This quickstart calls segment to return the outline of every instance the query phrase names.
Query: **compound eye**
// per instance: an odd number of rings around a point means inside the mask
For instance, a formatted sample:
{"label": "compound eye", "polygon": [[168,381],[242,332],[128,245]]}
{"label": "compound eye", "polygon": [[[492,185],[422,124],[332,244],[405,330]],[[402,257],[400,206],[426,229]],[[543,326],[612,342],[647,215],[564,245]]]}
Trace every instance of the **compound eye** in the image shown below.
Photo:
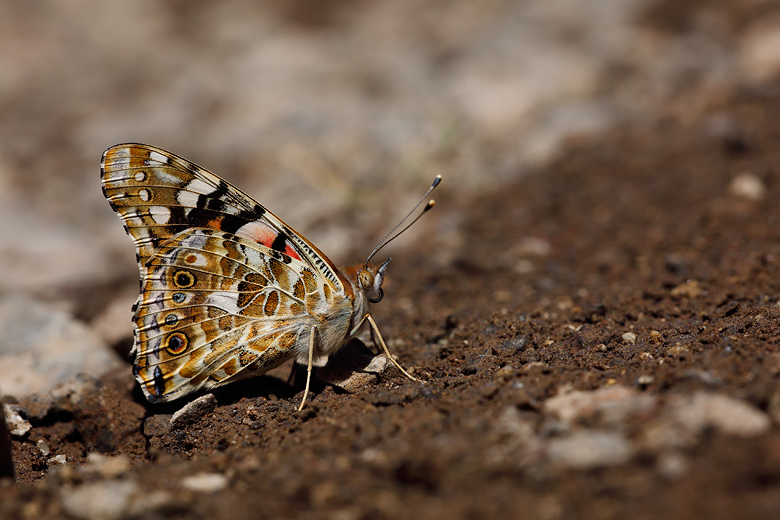
{"label": "compound eye", "polygon": [[362,270],[358,276],[358,280],[363,290],[369,290],[373,288],[374,282],[374,276],[368,270]]}

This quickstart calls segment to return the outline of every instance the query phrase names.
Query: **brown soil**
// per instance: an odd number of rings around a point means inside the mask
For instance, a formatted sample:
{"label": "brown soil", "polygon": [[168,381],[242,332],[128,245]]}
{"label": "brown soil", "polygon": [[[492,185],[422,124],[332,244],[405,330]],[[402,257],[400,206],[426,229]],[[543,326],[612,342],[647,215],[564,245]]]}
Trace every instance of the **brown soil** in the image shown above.
{"label": "brown soil", "polygon": [[[400,359],[427,383],[410,383],[396,370],[352,395],[319,383],[304,411],[296,412],[302,393],[271,377],[257,378],[217,391],[218,408],[183,429],[169,431],[164,424],[181,403],[162,407],[148,405],[134,388],[128,369],[103,379],[104,387],[76,407],[42,419],[26,440],[12,443],[19,486],[0,486],[0,515],[14,517],[32,512],[40,518],[61,516],[58,487],[66,477],[44,478],[51,468],[35,445],[39,438],[77,464],[91,451],[126,455],[134,465],[128,475],[148,490],[172,490],[183,477],[204,471],[228,475],[230,486],[211,495],[177,490],[175,501],[143,517],[233,518],[242,516],[337,518],[780,518],[780,433],[776,426],[756,438],[738,438],[713,430],[682,450],[688,469],[672,479],[657,470],[659,453],[641,447],[628,463],[586,470],[561,468],[509,448],[495,426],[508,407],[533,423],[540,437],[556,435],[540,405],[563,389],[591,390],[617,384],[665,399],[698,391],[717,391],[771,412],[779,378],[780,212],[780,89],[743,92],[692,126],[671,121],[649,128],[627,129],[574,145],[555,165],[499,192],[473,201],[437,200],[443,212],[459,213],[465,223],[457,246],[427,239],[392,261],[384,301],[374,309],[381,329]],[[732,179],[745,171],[758,176],[767,190],[763,200],[749,200],[730,193]],[[636,441],[653,416],[631,418],[624,434]],[[627,331],[637,335],[634,343],[623,338]]]}

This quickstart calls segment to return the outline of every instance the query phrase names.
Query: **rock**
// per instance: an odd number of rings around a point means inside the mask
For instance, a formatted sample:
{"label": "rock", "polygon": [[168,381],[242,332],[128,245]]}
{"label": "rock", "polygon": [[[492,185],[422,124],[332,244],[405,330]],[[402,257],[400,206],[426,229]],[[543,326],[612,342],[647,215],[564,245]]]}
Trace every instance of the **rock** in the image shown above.
{"label": "rock", "polygon": [[29,432],[32,427],[32,425],[20,415],[15,405],[9,405],[3,404],[3,408],[5,420],[8,429],[11,436],[18,438],[25,436]]}
{"label": "rock", "polygon": [[38,393],[27,396],[22,399],[20,405],[24,410],[28,418],[34,422],[39,422],[45,418],[50,413],[54,406],[54,400],[51,394],[47,392],[45,393]]}
{"label": "rock", "polygon": [[361,371],[352,372],[350,376],[341,381],[326,381],[349,393],[354,393],[369,386],[375,385],[378,381],[378,374],[383,373],[390,363],[384,355],[378,355],[373,358],[365,368]]}
{"label": "rock", "polygon": [[559,466],[575,469],[588,469],[623,464],[629,461],[633,455],[634,450],[630,443],[619,433],[605,431],[580,431],[563,438],[555,438],[549,441],[547,448],[547,455],[551,462]]}
{"label": "rock", "polygon": [[729,191],[735,196],[750,200],[757,201],[763,199],[766,194],[766,187],[760,178],[749,172],[744,172],[733,178],[729,186]]}
{"label": "rock", "polygon": [[713,429],[723,434],[750,437],[766,432],[771,427],[771,421],[768,415],[750,404],[727,396],[702,392],[698,392],[692,395],[678,395],[671,398],[658,420],[645,431],[646,442],[652,447],[679,447],[692,445],[705,429]]}
{"label": "rock", "polygon": [[496,349],[502,354],[515,355],[525,351],[530,342],[526,336],[522,335],[513,338],[504,340]]}
{"label": "rock", "polygon": [[41,453],[44,457],[47,457],[50,453],[50,449],[46,442],[42,439],[39,439],[36,444]]}
{"label": "rock", "polygon": [[37,392],[43,392],[72,379],[76,374],[85,373],[97,377],[123,364],[119,357],[86,326],[67,313],[22,295],[8,295],[0,299],[0,386],[5,394],[21,397]]}
{"label": "rock", "polygon": [[212,493],[220,490],[224,488],[228,485],[228,480],[224,475],[215,473],[200,473],[184,478],[180,484],[183,488],[202,493]]}
{"label": "rock", "polygon": [[653,383],[654,379],[654,376],[646,374],[645,374],[638,377],[637,378],[637,383],[639,386],[646,387]]}
{"label": "rock", "polygon": [[84,402],[87,397],[96,394],[101,391],[102,386],[96,379],[85,374],[77,374],[70,380],[57,386],[50,391],[29,395],[21,399],[19,406],[23,409],[27,417],[33,424],[37,424],[49,415],[72,413],[74,408]]}
{"label": "rock", "polygon": [[384,355],[375,355],[362,343],[353,341],[346,345],[336,353],[330,356],[327,365],[313,369],[312,377],[335,386],[349,393],[353,393],[377,383],[379,374],[383,373],[391,364]]}
{"label": "rock", "polygon": [[94,474],[104,478],[115,478],[125,474],[130,468],[130,462],[124,455],[114,456],[107,456],[96,452],[92,452],[87,455],[87,463],[79,467],[79,472],[85,475]]}
{"label": "rock", "polygon": [[67,460],[67,456],[64,454],[59,454],[49,459],[49,463],[54,464],[66,464]]}
{"label": "rock", "polygon": [[671,413],[676,420],[685,424],[692,429],[703,429],[707,427],[712,427],[726,434],[747,437],[758,435],[768,430],[770,426],[770,420],[768,415],[746,402],[722,395],[699,392],[691,396],[681,396],[673,401]]}
{"label": "rock", "polygon": [[132,495],[137,492],[138,488],[136,482],[130,481],[105,480],[86,484],[77,487],[67,486],[63,487],[60,494],[64,512],[73,517],[88,520],[112,520],[124,517],[128,511]]}
{"label": "rock", "polygon": [[606,423],[611,424],[622,423],[631,414],[635,415],[649,412],[655,405],[656,400],[654,396],[640,393],[619,385],[614,385],[589,392],[577,391],[560,394],[547,400],[544,404],[544,411],[557,417],[567,424],[572,424],[580,420],[597,418]]}
{"label": "rock", "polygon": [[170,429],[174,430],[183,428],[193,423],[202,416],[213,411],[217,405],[217,401],[214,395],[209,393],[189,403],[173,414],[170,421]]}
{"label": "rock", "polygon": [[623,341],[627,344],[628,344],[632,345],[636,343],[637,335],[631,332],[627,332],[622,335],[622,337]]}

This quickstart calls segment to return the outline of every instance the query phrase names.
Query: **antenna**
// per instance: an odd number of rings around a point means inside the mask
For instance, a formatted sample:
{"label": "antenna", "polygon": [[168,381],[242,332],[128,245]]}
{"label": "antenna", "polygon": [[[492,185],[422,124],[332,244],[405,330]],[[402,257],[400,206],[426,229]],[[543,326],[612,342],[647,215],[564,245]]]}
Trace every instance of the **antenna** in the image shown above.
{"label": "antenna", "polygon": [[400,231],[391,238],[388,239],[398,228],[404,224],[423,202],[428,196],[440,183],[442,179],[441,175],[437,175],[430,187],[421,199],[405,217],[382,238],[378,244],[370,254],[367,259],[364,267],[367,269],[369,261],[385,246],[399,236],[416,222],[428,211],[434,207],[435,203],[433,199],[429,200],[425,207],[419,215]]}

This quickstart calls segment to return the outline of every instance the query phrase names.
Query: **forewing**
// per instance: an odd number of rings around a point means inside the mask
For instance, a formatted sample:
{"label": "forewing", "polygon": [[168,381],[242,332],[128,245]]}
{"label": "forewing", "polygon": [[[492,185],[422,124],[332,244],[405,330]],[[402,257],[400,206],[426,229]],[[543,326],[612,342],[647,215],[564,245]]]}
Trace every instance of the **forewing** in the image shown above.
{"label": "forewing", "polygon": [[134,374],[151,402],[169,401],[197,390],[219,386],[233,380],[262,373],[278,365],[295,354],[295,344],[307,345],[314,319],[306,308],[307,298],[320,291],[315,275],[309,266],[275,250],[231,234],[211,229],[188,229],[161,243],[144,265],[141,294],[135,313]]}
{"label": "forewing", "polygon": [[114,210],[123,221],[127,232],[135,242],[137,257],[141,271],[160,245],[178,233],[191,228],[205,228],[232,233],[307,264],[319,274],[337,293],[346,290],[334,265],[326,256],[291,227],[250,197],[224,180],[189,161],[157,147],[140,144],[119,144],[105,151],[101,163],[101,176],[104,194]]}

